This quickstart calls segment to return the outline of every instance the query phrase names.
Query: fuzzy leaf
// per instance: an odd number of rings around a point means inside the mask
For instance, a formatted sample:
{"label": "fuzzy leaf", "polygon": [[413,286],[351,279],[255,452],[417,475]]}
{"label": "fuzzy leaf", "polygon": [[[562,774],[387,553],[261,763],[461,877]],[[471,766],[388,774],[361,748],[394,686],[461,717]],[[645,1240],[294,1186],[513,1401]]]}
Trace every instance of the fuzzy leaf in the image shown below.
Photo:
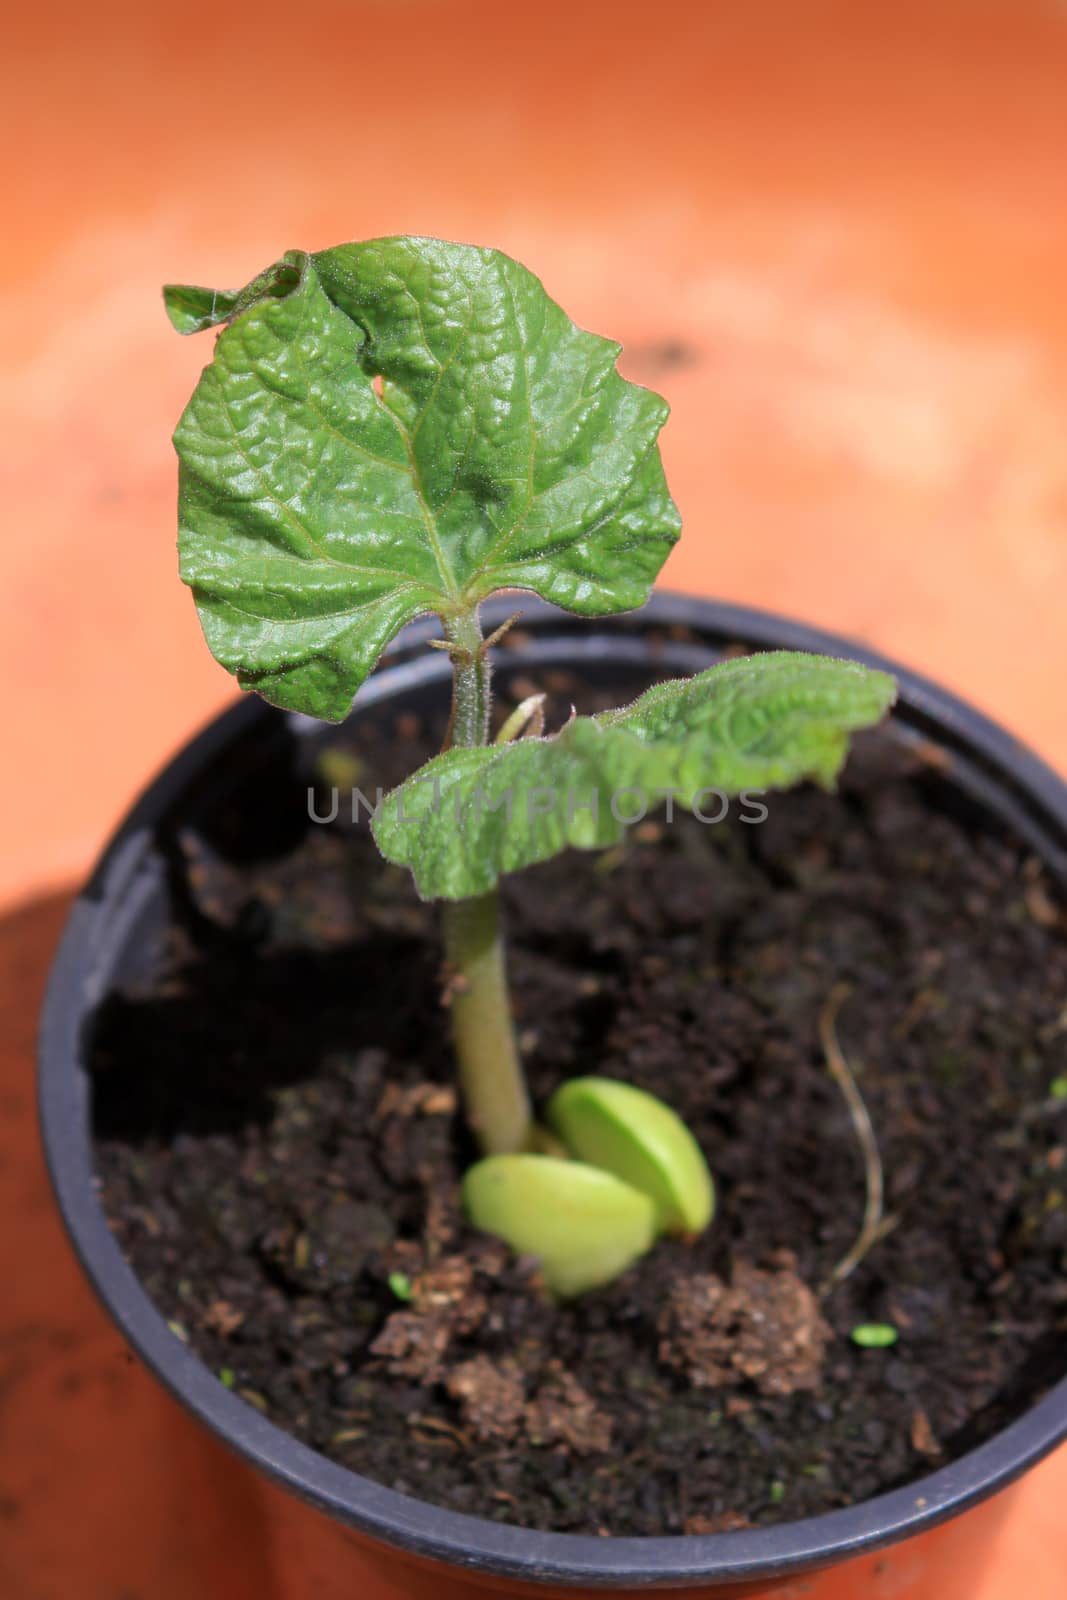
{"label": "fuzzy leaf", "polygon": [[218,290],[192,285],[165,285],[163,291],[165,308],[173,326],[184,336],[227,323],[234,317],[260,300],[271,297],[283,298],[299,285],[306,259],[303,252],[288,252],[284,257],[261,273],[242,290]]}
{"label": "fuzzy leaf", "polygon": [[166,291],[168,313],[181,332],[228,321],[177,429],[181,573],[193,590],[206,637],[216,659],[271,702],[331,720],[339,719],[397,629],[419,614],[465,610],[501,587],[527,588],[579,615],[599,615],[640,606],[678,533],[679,519],[665,484],[657,441],[668,407],[659,397],[622,379],[614,368],[619,346],[576,328],[528,270],[496,251],[426,239],[396,238],[346,245],[311,256],[292,251],[237,295],[174,285]]}
{"label": "fuzzy leaf", "polygon": [[456,899],[489,892],[501,875],[549,858],[567,847],[602,848],[619,842],[629,821],[662,803],[667,792],[688,806],[706,789],[727,795],[784,788],[808,777],[830,787],[847,754],[849,732],[878,723],[896,696],[892,678],[856,663],[796,652],[773,652],[723,662],[692,678],[656,685],[627,708],[573,720],[557,735],[498,746],[451,750],[433,759],[384,800],[373,827],[377,843],[388,860],[410,867],[422,897]]}
{"label": "fuzzy leaf", "polygon": [[547,1120],[576,1159],[607,1171],[648,1195],[656,1207],[659,1230],[695,1236],[709,1225],[714,1211],[714,1187],[701,1149],[683,1121],[661,1100],[630,1084],[597,1075],[570,1079],[555,1092],[546,1109]]}
{"label": "fuzzy leaf", "polygon": [[575,1296],[610,1281],[650,1248],[656,1236],[656,1210],[649,1197],[608,1172],[580,1163],[543,1155],[521,1154],[486,1157],[468,1170],[461,1185],[465,1208],[473,1226],[502,1238],[518,1254],[538,1257],[546,1285],[561,1298]]}
{"label": "fuzzy leaf", "polygon": [[190,335],[228,321],[234,313],[239,291],[214,290],[194,285],[165,285],[163,291],[165,308],[172,324],[180,334]]}

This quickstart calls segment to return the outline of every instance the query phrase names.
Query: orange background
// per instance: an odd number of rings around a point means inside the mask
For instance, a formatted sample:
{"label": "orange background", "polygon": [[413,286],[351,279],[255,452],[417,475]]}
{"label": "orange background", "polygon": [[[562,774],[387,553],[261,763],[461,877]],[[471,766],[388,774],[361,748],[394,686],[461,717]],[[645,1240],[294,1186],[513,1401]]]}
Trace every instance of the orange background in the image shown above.
{"label": "orange background", "polygon": [[[126,6],[99,4],[21,6],[5,25],[2,163],[6,210],[0,318],[4,402],[0,625],[5,714],[0,904],[72,881],[140,783],[232,690],[201,644],[192,605],[175,578],[173,424],[211,345],[172,334],[158,300],[164,279],[238,286],[283,249],[414,230],[497,245],[525,260],[580,323],[623,340],[627,373],[662,390],[674,405],[663,448],[687,532],[665,575],[672,584],[785,611],[870,641],[958,688],[1067,769],[1067,7],[1063,0],[729,0],[656,6],[567,0],[317,0],[316,5]],[[1061,1589],[1049,1560],[1067,1553],[1053,1498],[1067,1491],[1067,1458],[1034,1476],[1005,1534],[1003,1565],[976,1600],[1051,1600]]]}

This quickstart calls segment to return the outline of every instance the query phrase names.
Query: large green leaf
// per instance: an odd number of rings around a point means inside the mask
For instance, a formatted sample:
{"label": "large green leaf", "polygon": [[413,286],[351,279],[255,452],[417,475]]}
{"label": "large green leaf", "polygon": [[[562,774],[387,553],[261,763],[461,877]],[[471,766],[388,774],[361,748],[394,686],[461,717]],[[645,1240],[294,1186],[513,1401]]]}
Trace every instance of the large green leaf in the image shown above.
{"label": "large green leaf", "polygon": [[657,440],[668,410],[661,398],[622,379],[614,368],[619,346],[576,328],[528,270],[497,251],[426,239],[394,238],[347,245],[313,255],[291,252],[238,293],[171,285],[166,292],[169,315],[183,333],[226,322],[174,437],[180,460],[181,576],[192,586],[208,644],[221,663],[272,702],[335,721],[346,713],[355,692],[399,627],[421,613],[457,614],[502,587],[525,588],[578,614],[599,615],[640,606],[677,535],[680,521],[665,484]]}
{"label": "large green leaf", "polygon": [[433,759],[384,800],[373,825],[377,842],[386,858],[411,868],[423,898],[459,899],[488,892],[499,876],[553,856],[566,847],[595,848],[617,844],[630,820],[665,800],[668,793],[689,806],[707,789],[727,795],[784,788],[807,777],[831,786],[846,755],[849,732],[877,723],[896,697],[891,677],[856,663],[797,652],[772,652],[723,662],[692,678],[657,685],[627,708],[573,720],[554,736],[474,749],[453,749]]}

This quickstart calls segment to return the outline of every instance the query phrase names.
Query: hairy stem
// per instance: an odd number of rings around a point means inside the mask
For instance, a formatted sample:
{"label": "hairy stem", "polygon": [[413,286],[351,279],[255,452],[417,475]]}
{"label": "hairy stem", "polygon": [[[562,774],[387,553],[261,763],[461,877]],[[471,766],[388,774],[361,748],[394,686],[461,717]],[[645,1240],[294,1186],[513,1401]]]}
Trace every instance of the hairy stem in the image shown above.
{"label": "hairy stem", "polygon": [[[443,905],[442,920],[446,959],[451,975],[450,991],[454,1043],[467,1120],[485,1153],[511,1153],[527,1147],[531,1132],[530,1104],[513,1028],[497,892]],[[476,609],[445,620],[445,630],[453,665],[453,699],[448,745],[470,747],[489,743],[490,667]]]}
{"label": "hairy stem", "polygon": [[463,747],[481,746],[488,743],[489,729],[491,667],[482,636],[477,607],[445,619],[445,634],[453,667],[453,700],[447,745]]}

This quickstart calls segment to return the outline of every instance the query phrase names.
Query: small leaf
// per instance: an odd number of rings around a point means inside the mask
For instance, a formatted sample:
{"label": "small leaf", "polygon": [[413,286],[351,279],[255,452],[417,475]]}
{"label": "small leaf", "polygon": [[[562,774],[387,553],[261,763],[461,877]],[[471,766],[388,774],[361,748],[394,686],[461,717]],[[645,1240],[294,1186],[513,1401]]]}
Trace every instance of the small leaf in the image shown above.
{"label": "small leaf", "polygon": [[654,1205],[646,1195],[607,1172],[581,1163],[543,1155],[522,1154],[487,1157],[468,1170],[461,1185],[465,1207],[473,1226],[502,1238],[517,1254],[538,1257],[546,1285],[560,1297],[571,1297],[611,1281],[651,1247],[656,1233]]}
{"label": "small leaf", "polygon": [[190,285],[164,285],[163,292],[165,308],[172,324],[180,334],[189,335],[228,321],[233,314],[239,291],[225,291]]}
{"label": "small leaf", "polygon": [[237,315],[263,299],[282,298],[299,285],[306,257],[300,252],[288,252],[283,258],[263,271],[242,290],[218,290],[192,285],[165,285],[163,291],[164,305],[173,326],[183,335],[189,335],[230,321]]}
{"label": "small leaf", "polygon": [[547,1118],[576,1159],[607,1171],[648,1195],[656,1206],[658,1230],[693,1235],[706,1229],[714,1212],[714,1187],[699,1145],[681,1119],[662,1101],[630,1084],[596,1075],[569,1080],[552,1096],[546,1111]]}
{"label": "small leaf", "polygon": [[165,291],[168,313],[181,332],[227,322],[177,429],[181,571],[194,593],[206,639],[219,662],[271,702],[333,721],[344,716],[357,689],[400,626],[421,614],[466,612],[500,587],[527,588],[583,616],[640,606],[678,533],[679,518],[665,484],[657,441],[668,407],[657,395],[623,380],[614,368],[619,346],[576,328],[528,270],[496,251],[426,239],[393,238],[343,246],[311,256],[291,251],[238,294],[176,285]]}
{"label": "small leaf", "polygon": [[899,1335],[898,1330],[892,1324],[863,1324],[852,1328],[850,1336],[853,1342],[859,1347],[873,1349],[890,1347],[898,1342]]}
{"label": "small leaf", "polygon": [[809,777],[829,787],[846,757],[849,732],[877,723],[895,699],[895,683],[888,675],[848,661],[783,650],[723,662],[692,678],[657,685],[625,709],[574,719],[552,738],[529,738],[502,746],[451,750],[435,758],[386,798],[374,823],[374,835],[385,857],[412,870],[422,897],[458,899],[489,892],[501,875],[549,858],[567,847],[602,848],[619,843],[629,822],[662,803],[667,792],[689,806],[705,789],[728,795],[783,788]]}
{"label": "small leaf", "polygon": [[404,1302],[410,1301],[412,1297],[412,1288],[409,1276],[401,1271],[391,1271],[388,1276],[388,1285],[395,1298]]}

